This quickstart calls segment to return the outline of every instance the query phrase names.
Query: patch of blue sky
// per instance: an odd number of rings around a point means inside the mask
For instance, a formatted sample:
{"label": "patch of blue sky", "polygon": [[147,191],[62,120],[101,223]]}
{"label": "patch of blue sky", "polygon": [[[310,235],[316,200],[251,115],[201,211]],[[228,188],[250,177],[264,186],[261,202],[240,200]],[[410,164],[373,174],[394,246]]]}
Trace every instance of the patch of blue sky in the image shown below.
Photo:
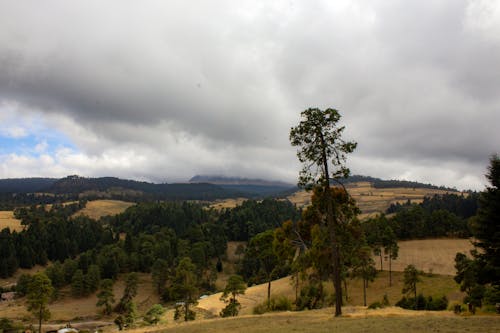
{"label": "patch of blue sky", "polygon": [[26,135],[20,136],[16,136],[2,135],[0,132],[0,155],[8,155],[13,154],[33,157],[37,157],[45,154],[47,155],[54,156],[58,150],[65,148],[66,149],[77,150],[77,149],[70,139],[61,132],[44,130],[40,133],[26,133]]}

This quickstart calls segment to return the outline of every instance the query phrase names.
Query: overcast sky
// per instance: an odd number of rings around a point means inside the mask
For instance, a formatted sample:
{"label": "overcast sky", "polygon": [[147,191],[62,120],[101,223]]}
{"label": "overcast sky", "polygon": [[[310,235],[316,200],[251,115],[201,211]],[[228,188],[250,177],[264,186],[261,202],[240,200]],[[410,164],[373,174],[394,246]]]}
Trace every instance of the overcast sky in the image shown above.
{"label": "overcast sky", "polygon": [[254,177],[296,182],[300,166],[288,139],[290,127],[299,123],[301,111],[309,107],[336,108],[342,115],[346,139],[358,141],[358,150],[347,159],[353,173],[391,179],[407,179],[466,189],[483,189],[489,156],[500,150],[500,1],[423,0],[335,1],[233,1],[102,1],[0,0],[0,178],[40,176],[61,177],[71,174],[86,176],[113,176],[159,182],[185,181],[197,174]]}

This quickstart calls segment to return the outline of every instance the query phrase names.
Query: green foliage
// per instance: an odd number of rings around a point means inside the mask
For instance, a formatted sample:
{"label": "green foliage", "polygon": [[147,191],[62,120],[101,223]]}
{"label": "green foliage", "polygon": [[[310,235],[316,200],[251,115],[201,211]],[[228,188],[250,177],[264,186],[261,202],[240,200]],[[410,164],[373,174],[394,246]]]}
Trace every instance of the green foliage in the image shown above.
{"label": "green foliage", "polygon": [[0,331],[1,333],[6,332],[22,332],[23,330],[23,326],[21,323],[17,323],[7,318],[0,318]]}
{"label": "green foliage", "polygon": [[379,309],[384,307],[380,301],[378,301],[371,303],[368,307],[368,309]]}
{"label": "green foliage", "polygon": [[31,281],[28,286],[27,297],[27,310],[33,314],[37,318],[39,322],[39,332],[41,332],[41,324],[43,320],[48,320],[51,314],[48,308],[48,304],[51,297],[54,291],[50,279],[43,273],[38,273],[33,276]]}
{"label": "green foliage", "polygon": [[437,311],[446,310],[448,307],[448,299],[444,296],[437,298],[433,298],[432,296],[424,297],[421,293],[415,298],[408,298],[404,297],[396,303],[396,306],[406,309],[422,310]]}
{"label": "green foliage", "polygon": [[404,273],[404,286],[402,290],[403,295],[404,294],[414,294],[416,300],[417,296],[417,283],[421,281],[420,276],[419,278],[420,273],[416,268],[414,265],[409,265],[405,268]]}
{"label": "green foliage", "polygon": [[166,260],[162,259],[157,259],[154,263],[151,272],[153,284],[154,289],[157,291],[158,295],[162,295],[165,289],[165,285],[168,278],[169,272],[169,268],[170,266]]}
{"label": "green foliage", "polygon": [[16,287],[16,293],[20,296],[24,296],[28,293],[29,287],[29,286],[33,280],[33,276],[30,275],[26,273],[22,273],[17,280]]}
{"label": "green foliage", "polygon": [[161,316],[165,313],[166,309],[160,304],[154,304],[146,313],[144,319],[147,323],[154,325],[156,325],[161,320]]}
{"label": "green foliage", "polygon": [[311,281],[310,283],[305,286],[301,288],[299,297],[296,302],[296,309],[298,310],[311,309],[315,309],[322,308],[325,304],[326,295],[322,284],[320,281],[316,282]]}
{"label": "green foliage", "polygon": [[126,278],[124,292],[122,297],[119,302],[115,308],[115,311],[119,313],[127,313],[130,309],[133,298],[137,295],[138,283],[138,277],[137,273],[133,272],[128,274]]}
{"label": "green foliage", "polygon": [[287,297],[283,296],[277,296],[279,297],[274,297],[269,300],[269,302],[264,302],[260,304],[259,304],[253,308],[253,313],[256,314],[262,314],[266,312],[287,311],[291,311],[292,309],[292,303]]}
{"label": "green foliage", "polygon": [[109,279],[105,279],[101,281],[100,286],[100,290],[98,294],[97,295],[98,301],[95,306],[102,307],[103,307],[103,313],[106,315],[110,315],[112,312],[112,306],[115,301],[114,297],[113,288],[113,280]]}
{"label": "green foliage", "polygon": [[231,299],[227,304],[221,311],[219,315],[222,317],[229,317],[233,316],[233,317],[238,315],[239,311],[241,308],[241,304],[236,300]]}
{"label": "green foliage", "polygon": [[75,297],[81,297],[87,295],[87,289],[84,281],[84,277],[83,273],[81,269],[77,269],[75,273],[72,278],[71,287],[72,295]]}
{"label": "green foliage", "polygon": [[177,316],[175,319],[182,317],[186,321],[194,319],[189,308],[191,304],[197,304],[197,297],[199,290],[199,282],[196,270],[196,267],[188,257],[184,257],[180,261],[176,268],[175,273],[170,290],[170,297],[174,300],[182,301],[178,308],[182,307],[183,311],[178,313],[178,309],[176,306],[176,312]]}
{"label": "green foliage", "polygon": [[500,157],[497,155],[491,157],[487,177],[491,185],[487,187],[480,197],[477,216],[473,221],[471,226],[473,235],[475,240],[474,244],[480,251],[475,252],[474,255],[479,267],[479,279],[482,284],[490,283],[496,286],[500,286],[500,239],[499,235],[500,217]]}
{"label": "green foliage", "polygon": [[221,297],[221,301],[222,300],[226,301],[229,297],[229,301],[236,301],[236,296],[242,294],[244,294],[247,288],[246,284],[241,276],[237,275],[233,275],[229,277],[228,281]]}

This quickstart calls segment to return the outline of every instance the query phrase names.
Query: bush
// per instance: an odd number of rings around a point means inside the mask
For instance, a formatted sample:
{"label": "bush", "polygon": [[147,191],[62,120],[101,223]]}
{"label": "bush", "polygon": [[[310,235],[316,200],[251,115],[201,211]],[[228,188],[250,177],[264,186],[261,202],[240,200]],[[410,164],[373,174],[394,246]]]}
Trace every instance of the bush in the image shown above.
{"label": "bush", "polygon": [[377,302],[371,303],[368,307],[368,309],[371,309],[384,308],[390,305],[387,294],[384,294],[383,298],[381,302],[375,301]]}
{"label": "bush", "polygon": [[288,311],[292,310],[292,303],[287,297],[283,296],[280,296],[276,298],[273,297],[269,302],[269,305],[267,301],[266,301],[260,304],[259,304],[253,308],[253,313],[256,314],[262,314],[266,312],[277,311]]}
{"label": "bush", "polygon": [[496,286],[492,287],[487,287],[484,293],[484,303],[490,305],[494,305],[498,303],[500,303],[500,288],[499,286]]}
{"label": "bush", "polygon": [[435,299],[431,296],[425,298],[422,294],[418,294],[416,301],[415,298],[408,298],[404,297],[396,303],[396,306],[406,309],[415,310],[431,310],[435,311],[446,310],[448,306],[448,299],[444,296],[440,298]]}
{"label": "bush", "polygon": [[301,289],[299,298],[297,299],[296,306],[297,310],[311,309],[315,309],[322,308],[324,305],[326,296],[323,290],[321,283],[316,284],[310,284],[306,286]]}
{"label": "bush", "polygon": [[371,303],[368,307],[368,309],[377,309],[385,307],[381,304],[382,303],[377,301],[373,303]]}

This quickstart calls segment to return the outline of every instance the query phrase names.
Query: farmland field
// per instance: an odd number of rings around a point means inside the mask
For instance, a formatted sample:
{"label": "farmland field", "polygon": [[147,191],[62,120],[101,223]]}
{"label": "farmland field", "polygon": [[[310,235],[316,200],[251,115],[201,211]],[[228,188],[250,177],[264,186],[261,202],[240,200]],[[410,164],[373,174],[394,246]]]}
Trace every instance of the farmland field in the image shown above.
{"label": "farmland field", "polygon": [[0,211],[0,230],[5,229],[3,228],[8,228],[12,231],[16,231],[18,232],[22,230],[23,226],[21,225],[21,221],[15,218],[13,212],[14,211]]}
{"label": "farmland field", "polygon": [[86,207],[79,211],[74,215],[85,215],[89,217],[97,220],[103,216],[112,215],[116,215],[124,211],[131,206],[135,205],[135,203],[116,200],[96,200],[87,202]]}
{"label": "farmland field", "polygon": [[[436,194],[440,194],[451,193],[448,191],[435,189],[417,188],[375,188],[368,182],[349,183],[346,187],[351,196],[355,199],[362,212],[361,219],[372,214],[385,212],[388,207],[394,203],[403,203],[409,200],[414,203],[420,203],[426,197],[430,197]],[[300,207],[310,205],[311,193],[304,191],[299,191],[287,197],[290,201]]]}

